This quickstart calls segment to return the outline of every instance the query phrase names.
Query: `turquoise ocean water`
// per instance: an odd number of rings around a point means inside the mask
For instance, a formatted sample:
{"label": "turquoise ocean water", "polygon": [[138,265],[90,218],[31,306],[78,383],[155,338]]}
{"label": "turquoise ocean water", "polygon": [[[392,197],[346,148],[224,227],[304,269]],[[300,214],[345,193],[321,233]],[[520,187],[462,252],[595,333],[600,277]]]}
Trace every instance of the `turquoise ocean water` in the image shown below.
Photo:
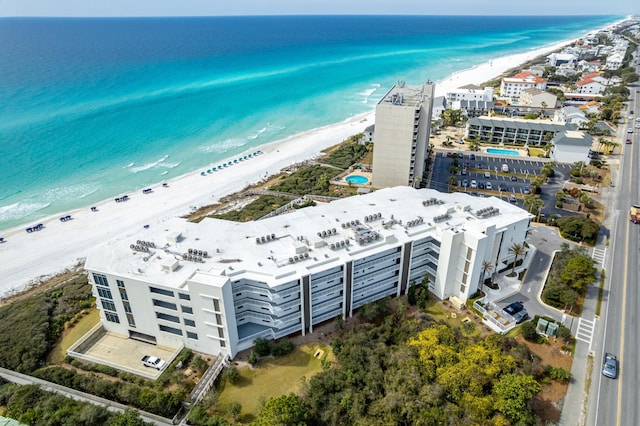
{"label": "turquoise ocean water", "polygon": [[400,78],[413,85],[428,79],[438,81],[455,72],[499,57],[578,37],[622,18],[615,16],[558,17],[292,16],[288,17],[246,17],[119,19],[0,19],[0,230],[83,206],[205,167],[219,160],[270,142],[372,110],[377,100]]}

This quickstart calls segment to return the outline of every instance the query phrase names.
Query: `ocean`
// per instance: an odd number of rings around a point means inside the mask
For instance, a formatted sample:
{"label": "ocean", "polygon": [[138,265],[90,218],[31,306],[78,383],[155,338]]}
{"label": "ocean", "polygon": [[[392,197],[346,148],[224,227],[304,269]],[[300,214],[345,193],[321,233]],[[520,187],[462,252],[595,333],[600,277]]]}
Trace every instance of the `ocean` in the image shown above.
{"label": "ocean", "polygon": [[372,110],[380,97],[399,79],[415,85],[428,79],[438,81],[451,74],[501,56],[527,51],[564,40],[569,40],[623,18],[618,16],[505,17],[439,16],[290,16],[268,17],[137,18],[133,19],[0,18],[0,230],[20,225],[205,168],[219,160],[304,131],[334,123]]}

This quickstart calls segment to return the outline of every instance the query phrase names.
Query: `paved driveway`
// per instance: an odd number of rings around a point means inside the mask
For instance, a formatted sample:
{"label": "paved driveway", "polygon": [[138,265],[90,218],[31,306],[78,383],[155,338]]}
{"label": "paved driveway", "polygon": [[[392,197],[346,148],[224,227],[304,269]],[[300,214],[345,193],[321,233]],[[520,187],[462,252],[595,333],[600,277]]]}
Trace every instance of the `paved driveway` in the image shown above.
{"label": "paved driveway", "polygon": [[[498,306],[505,307],[512,302],[519,301],[523,302],[531,318],[538,315],[551,317],[557,321],[562,321],[565,326],[571,328],[572,317],[566,316],[563,317],[563,313],[538,301],[538,296],[542,290],[547,273],[551,265],[553,254],[555,250],[560,250],[562,243],[567,242],[558,235],[556,228],[544,226],[533,226],[529,240],[537,249],[537,251],[528,270],[520,292],[503,300],[498,302]],[[570,246],[575,246],[575,244],[569,242]]]}

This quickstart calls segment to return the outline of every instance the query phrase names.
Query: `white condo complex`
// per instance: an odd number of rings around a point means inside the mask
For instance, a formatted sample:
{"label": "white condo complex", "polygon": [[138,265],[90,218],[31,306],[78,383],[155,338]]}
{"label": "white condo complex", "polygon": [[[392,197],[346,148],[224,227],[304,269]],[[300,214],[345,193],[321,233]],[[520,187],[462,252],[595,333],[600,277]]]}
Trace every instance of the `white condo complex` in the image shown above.
{"label": "white condo complex", "polygon": [[410,86],[400,82],[392,87],[378,103],[375,112],[375,123],[372,183],[374,187],[391,187],[401,185],[415,186],[418,182],[422,180],[428,154],[429,139],[435,87],[433,83],[429,81],[419,86]]}
{"label": "white condo complex", "polygon": [[494,197],[480,198],[461,193],[444,194],[430,189],[414,189],[406,186],[383,189],[361,196],[355,196],[261,220],[243,223],[212,219],[194,223],[178,218],[170,219],[131,235],[110,241],[89,256],[85,265],[105,330],[125,336],[172,347],[183,346],[202,353],[234,357],[237,352],[252,347],[256,337],[278,338],[299,332],[310,333],[315,325],[340,315],[348,318],[360,306],[387,296],[405,294],[412,282],[420,283],[426,275],[429,280],[429,290],[441,300],[454,296],[464,301],[478,288],[484,260],[503,270],[513,258],[508,247],[525,241],[532,216],[524,210]]}

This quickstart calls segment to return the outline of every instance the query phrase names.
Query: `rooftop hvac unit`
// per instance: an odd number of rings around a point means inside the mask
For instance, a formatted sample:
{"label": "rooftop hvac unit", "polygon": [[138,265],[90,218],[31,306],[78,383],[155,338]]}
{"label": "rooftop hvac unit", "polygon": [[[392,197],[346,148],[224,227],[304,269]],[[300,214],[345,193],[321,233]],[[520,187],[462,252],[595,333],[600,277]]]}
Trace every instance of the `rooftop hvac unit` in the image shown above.
{"label": "rooftop hvac unit", "polygon": [[355,226],[356,222],[355,224],[355,221],[352,221],[350,222],[351,226]]}
{"label": "rooftop hvac unit", "polygon": [[263,236],[261,237],[260,238],[261,242],[264,243],[265,241],[265,237]]}
{"label": "rooftop hvac unit", "polygon": [[182,255],[183,259],[187,259],[188,258],[188,254],[186,253],[185,253]]}
{"label": "rooftop hvac unit", "polygon": [[369,222],[369,216],[365,216],[364,218],[364,222],[366,223]]}
{"label": "rooftop hvac unit", "polygon": [[275,233],[272,233],[271,235],[271,239],[274,240],[276,238]]}
{"label": "rooftop hvac unit", "polygon": [[330,247],[332,250],[335,249],[335,245],[336,244],[332,243],[331,242]]}
{"label": "rooftop hvac unit", "polygon": [[136,243],[138,245],[142,244],[141,243],[141,240],[137,240]]}
{"label": "rooftop hvac unit", "polygon": [[289,258],[289,263],[293,263],[294,261],[292,257]]}
{"label": "rooftop hvac unit", "polygon": [[208,252],[207,251],[203,251],[203,257],[206,257],[204,258],[208,257]]}
{"label": "rooftop hvac unit", "polygon": [[150,246],[153,248],[155,248],[155,243],[154,242],[150,242]]}
{"label": "rooftop hvac unit", "polygon": [[193,249],[189,248],[188,250],[188,254],[192,254],[193,253]]}
{"label": "rooftop hvac unit", "polygon": [[356,225],[359,225],[360,223],[360,222],[357,218],[355,221]]}
{"label": "rooftop hvac unit", "polygon": [[345,240],[345,245],[349,245],[350,243],[350,241],[349,240]]}
{"label": "rooftop hvac unit", "polygon": [[261,243],[260,239],[258,236],[256,239],[256,243],[259,244]]}
{"label": "rooftop hvac unit", "polygon": [[343,240],[341,241],[340,242],[340,246],[343,247],[345,246],[345,241]]}
{"label": "rooftop hvac unit", "polygon": [[326,231],[322,231],[321,234],[322,237],[326,237],[327,236],[327,232]]}
{"label": "rooftop hvac unit", "polygon": [[346,228],[346,224],[344,223],[342,223],[341,226],[343,229]]}
{"label": "rooftop hvac unit", "polygon": [[319,232],[316,234],[320,237],[322,237],[322,234],[323,233]]}
{"label": "rooftop hvac unit", "polygon": [[198,262],[203,262],[203,258],[202,257],[198,257]]}
{"label": "rooftop hvac unit", "polygon": [[309,253],[304,253],[304,255],[305,259],[309,258]]}
{"label": "rooftop hvac unit", "polygon": [[293,258],[295,262],[296,260],[296,263],[299,259],[299,258],[296,254]]}
{"label": "rooftop hvac unit", "polygon": [[135,249],[135,245],[133,244],[131,244],[130,247],[130,249]]}
{"label": "rooftop hvac unit", "polygon": [[336,228],[332,228],[332,233],[335,235],[337,232]]}
{"label": "rooftop hvac unit", "polygon": [[266,241],[270,241],[271,240],[271,236],[269,234],[265,236]]}

